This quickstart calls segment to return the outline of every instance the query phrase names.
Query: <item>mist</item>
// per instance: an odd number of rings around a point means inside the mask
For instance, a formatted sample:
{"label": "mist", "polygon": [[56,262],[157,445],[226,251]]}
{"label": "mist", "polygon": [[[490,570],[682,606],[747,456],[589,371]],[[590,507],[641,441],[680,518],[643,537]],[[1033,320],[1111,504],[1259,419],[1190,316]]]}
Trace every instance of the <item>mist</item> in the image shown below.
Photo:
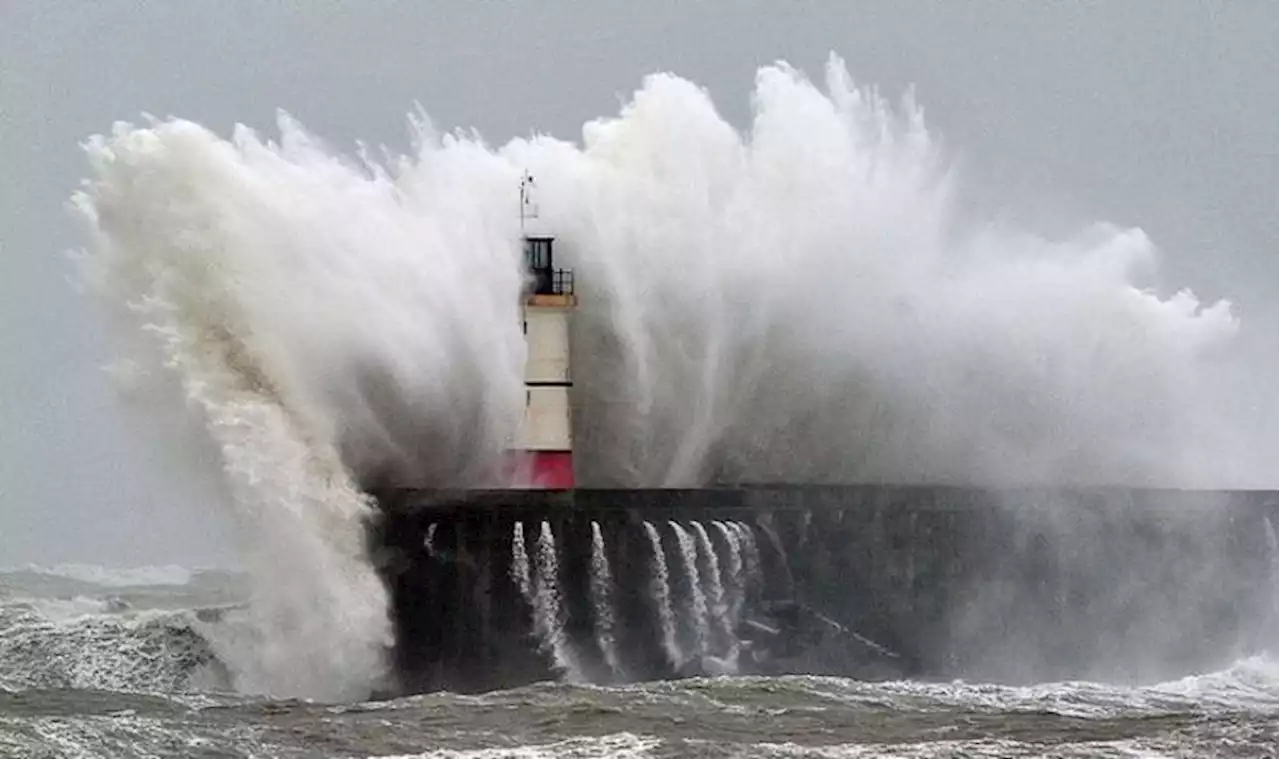
{"label": "mist", "polygon": [[[893,103],[912,84],[927,112],[930,140],[959,186],[950,201],[956,215],[971,223],[1028,231],[1052,241],[1070,240],[1097,219],[1141,228],[1158,250],[1158,267],[1137,281],[1165,298],[1190,286],[1203,304],[1230,298],[1239,333],[1205,367],[1215,385],[1231,386],[1228,418],[1247,440],[1263,442],[1252,458],[1275,461],[1275,87],[1274,3],[943,6],[911,3],[880,7],[809,4],[801,12],[748,1],[732,10],[691,6],[562,3],[359,7],[284,3],[242,8],[29,2],[6,3],[0,48],[5,125],[0,154],[12,180],[0,187],[0,242],[6,269],[0,280],[0,339],[10,360],[0,363],[7,437],[0,461],[0,554],[7,564],[58,563],[236,565],[232,526],[172,457],[173,449],[147,443],[155,424],[178,424],[167,412],[142,422],[132,407],[122,407],[102,366],[118,357],[94,304],[69,287],[66,251],[85,244],[64,203],[87,168],[78,142],[140,112],[182,116],[227,138],[238,121],[275,136],[273,110],[283,106],[343,155],[359,140],[406,152],[404,113],[419,99],[442,128],[473,124],[496,146],[533,130],[576,139],[585,120],[614,113],[647,72],[672,71],[709,90],[719,113],[741,134],[751,131],[751,80],[759,65],[783,57],[820,80],[826,50],[839,50],[860,86],[878,85]],[[1275,487],[1274,470],[1260,486]]]}
{"label": "mist", "polygon": [[266,687],[271,692],[344,694],[376,686],[389,637],[383,589],[363,553],[368,484],[457,487],[493,484],[520,417],[524,352],[517,309],[522,281],[516,189],[523,171],[537,176],[540,223],[559,237],[561,264],[574,266],[583,305],[574,322],[575,421],[581,484],[655,487],[769,481],[1233,487],[1274,477],[1264,443],[1243,436],[1214,369],[1229,359],[1239,324],[1226,301],[1202,303],[1189,290],[1163,296],[1142,284],[1160,256],[1143,231],[1098,222],[1058,240],[961,213],[963,182],[929,132],[911,95],[894,104],[853,83],[842,61],[831,58],[820,86],[784,63],[757,74],[750,130],[737,132],[696,84],[672,74],[650,75],[618,115],[587,122],[578,143],[541,135],[492,148],[473,132],[438,133],[427,118],[412,119],[417,150],[405,157],[370,149],[344,156],[283,115],[274,141],[242,126],[226,139],[193,122],[171,119],[117,128],[86,143],[94,176],[75,200],[92,238],[81,269],[122,327],[122,376],[153,411],[187,419],[168,441],[220,488],[208,501],[231,519],[255,585]]}

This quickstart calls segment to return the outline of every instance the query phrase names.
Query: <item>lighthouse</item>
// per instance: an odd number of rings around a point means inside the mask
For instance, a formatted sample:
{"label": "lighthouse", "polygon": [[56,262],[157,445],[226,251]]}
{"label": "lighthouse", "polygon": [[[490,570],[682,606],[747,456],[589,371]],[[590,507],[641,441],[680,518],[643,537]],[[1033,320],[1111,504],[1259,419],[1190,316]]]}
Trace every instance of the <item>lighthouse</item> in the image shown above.
{"label": "lighthouse", "polygon": [[522,293],[521,321],[527,349],[524,377],[525,391],[525,409],[515,445],[520,463],[516,486],[534,489],[568,489],[574,487],[574,477],[570,395],[572,384],[569,333],[569,322],[577,303],[572,270],[555,267],[554,238],[534,228],[538,212],[533,196],[535,179],[526,173],[522,178],[520,189],[520,215],[526,285]]}

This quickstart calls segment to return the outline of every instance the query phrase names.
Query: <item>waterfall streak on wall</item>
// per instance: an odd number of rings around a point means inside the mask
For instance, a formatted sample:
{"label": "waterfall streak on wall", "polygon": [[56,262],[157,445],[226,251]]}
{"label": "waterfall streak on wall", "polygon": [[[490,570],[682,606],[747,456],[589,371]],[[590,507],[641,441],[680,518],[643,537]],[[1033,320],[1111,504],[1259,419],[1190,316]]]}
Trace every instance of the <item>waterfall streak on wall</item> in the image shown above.
{"label": "waterfall streak on wall", "polygon": [[621,674],[620,659],[615,636],[615,625],[612,594],[613,581],[601,529],[598,522],[592,520],[592,556],[590,581],[595,629],[597,642],[607,664],[614,675]]}
{"label": "waterfall streak on wall", "polygon": [[701,554],[705,557],[707,570],[704,582],[708,592],[707,600],[709,612],[719,631],[719,639],[714,649],[717,653],[728,650],[735,635],[735,624],[730,615],[722,580],[719,558],[716,554],[714,545],[704,525],[696,520],[692,525]]}
{"label": "waterfall streak on wall", "polygon": [[707,604],[697,564],[698,546],[688,531],[681,525],[673,520],[668,522],[676,536],[684,569],[688,596],[690,624],[694,634],[695,650],[699,656],[707,653],[710,629],[709,625]]}
{"label": "waterfall streak on wall", "polygon": [[650,522],[645,521],[644,528],[652,550],[653,562],[650,590],[651,596],[656,607],[662,634],[662,645],[669,661],[673,666],[678,667],[683,663],[684,657],[677,640],[675,620],[670,595],[670,581],[660,534]]}

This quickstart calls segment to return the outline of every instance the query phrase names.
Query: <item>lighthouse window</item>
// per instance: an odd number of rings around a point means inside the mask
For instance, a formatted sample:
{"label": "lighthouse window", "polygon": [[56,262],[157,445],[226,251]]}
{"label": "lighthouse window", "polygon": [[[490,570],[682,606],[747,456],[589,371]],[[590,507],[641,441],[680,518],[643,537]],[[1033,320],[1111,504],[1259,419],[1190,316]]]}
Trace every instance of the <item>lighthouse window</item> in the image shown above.
{"label": "lighthouse window", "polygon": [[549,270],[552,265],[552,239],[527,239],[525,251],[527,267],[533,270]]}

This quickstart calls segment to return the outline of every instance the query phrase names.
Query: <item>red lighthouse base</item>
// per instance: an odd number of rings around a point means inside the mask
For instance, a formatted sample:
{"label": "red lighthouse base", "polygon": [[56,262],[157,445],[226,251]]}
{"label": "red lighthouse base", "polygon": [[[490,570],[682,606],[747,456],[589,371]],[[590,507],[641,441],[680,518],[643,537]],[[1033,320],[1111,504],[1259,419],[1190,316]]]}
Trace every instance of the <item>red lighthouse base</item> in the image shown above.
{"label": "red lighthouse base", "polygon": [[518,489],[545,489],[556,490],[571,489],[575,486],[572,451],[540,451],[512,451],[510,474],[511,487]]}

